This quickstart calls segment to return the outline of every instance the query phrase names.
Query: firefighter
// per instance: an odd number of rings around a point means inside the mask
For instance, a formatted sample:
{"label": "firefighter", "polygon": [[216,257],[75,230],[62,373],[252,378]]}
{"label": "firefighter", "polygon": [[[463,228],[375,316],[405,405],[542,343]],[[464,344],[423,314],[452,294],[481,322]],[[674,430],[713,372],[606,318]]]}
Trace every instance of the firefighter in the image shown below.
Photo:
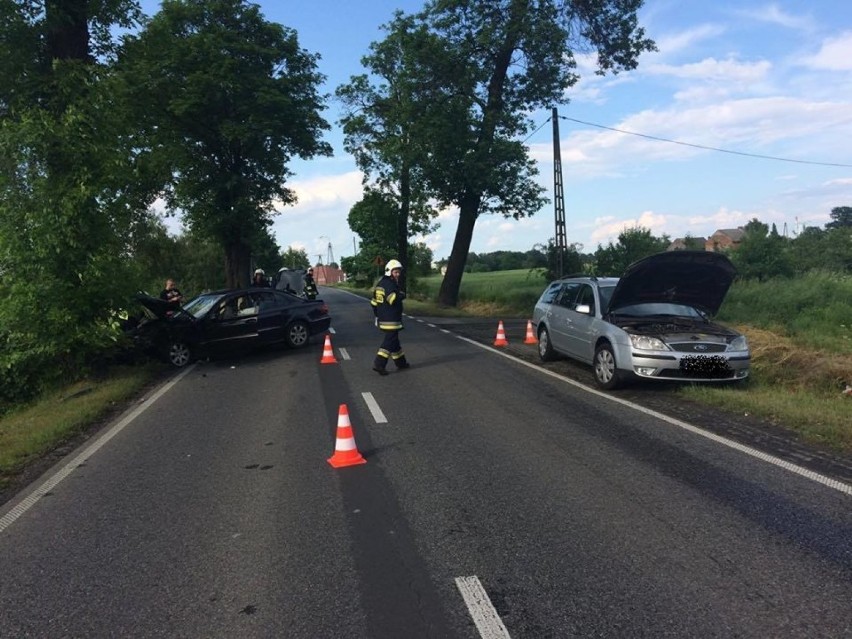
{"label": "firefighter", "polygon": [[266,277],[264,269],[259,268],[255,270],[253,278],[250,286],[257,287],[268,287],[270,286],[269,282]]}
{"label": "firefighter", "polygon": [[399,288],[399,284],[403,266],[398,260],[392,259],[385,265],[385,274],[376,285],[371,302],[376,320],[376,325],[385,335],[374,361],[373,370],[383,376],[388,374],[387,368],[388,360],[392,359],[398,370],[406,369],[410,366],[402,349],[399,338],[399,331],[403,329],[402,318],[405,293]]}
{"label": "firefighter", "polygon": [[303,289],[303,293],[306,299],[313,300],[318,296],[318,290],[314,279],[313,268],[309,267],[307,270],[304,280],[305,281]]}

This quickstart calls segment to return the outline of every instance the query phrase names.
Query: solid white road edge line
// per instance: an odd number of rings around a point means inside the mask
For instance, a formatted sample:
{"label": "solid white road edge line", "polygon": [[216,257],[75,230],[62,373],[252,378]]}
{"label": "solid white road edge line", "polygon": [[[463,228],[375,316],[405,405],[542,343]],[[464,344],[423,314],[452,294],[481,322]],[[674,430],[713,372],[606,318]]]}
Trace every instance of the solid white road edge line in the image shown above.
{"label": "solid white road edge line", "polygon": [[483,639],[509,639],[510,635],[493,606],[478,577],[474,576],[467,577],[456,577],[455,582],[468,608],[470,614],[480,634]]}
{"label": "solid white road edge line", "polygon": [[363,392],[362,396],[368,407],[376,423],[387,423],[387,419],[380,408],[377,402],[370,392]]}
{"label": "solid white road edge line", "polygon": [[562,376],[491,347],[487,346],[465,337],[454,335],[459,339],[478,347],[492,352],[544,374],[610,401],[623,405],[695,434],[701,436],[748,455],[774,465],[848,495],[852,495],[852,486],[802,467],[787,461],[697,427],[688,423],[633,403],[627,400],[615,397],[589,387],[583,384]]}
{"label": "solid white road edge line", "polygon": [[171,380],[165,384],[139,406],[133,410],[94,442],[77,455],[60,470],[38,487],[0,519],[0,534],[35,504],[40,499],[57,485],[130,423],[153,404],[196,366],[192,364]]}

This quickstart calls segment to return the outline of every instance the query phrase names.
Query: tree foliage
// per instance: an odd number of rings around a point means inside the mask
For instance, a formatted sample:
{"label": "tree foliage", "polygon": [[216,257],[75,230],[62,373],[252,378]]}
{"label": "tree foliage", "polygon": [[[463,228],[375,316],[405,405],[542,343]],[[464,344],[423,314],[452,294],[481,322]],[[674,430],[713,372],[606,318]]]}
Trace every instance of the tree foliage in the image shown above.
{"label": "tree foliage", "polygon": [[745,234],[739,245],[736,249],[729,252],[729,256],[737,269],[739,278],[765,280],[773,277],[787,277],[793,274],[794,270],[787,251],[789,241],[778,234],[775,228],[771,233],[769,226],[755,218],[744,226]]}
{"label": "tree foliage", "polygon": [[121,71],[141,129],[138,151],[145,163],[158,169],[169,208],[183,210],[185,223],[198,236],[212,238],[224,248],[227,285],[248,284],[252,255],[264,247],[275,205],[295,202],[295,194],[284,185],[291,174],[286,165],[293,156],[307,158],[331,153],[330,147],[319,138],[328,125],[320,115],[325,99],[316,90],[324,77],[316,71],[318,57],[300,48],[295,31],[264,19],[257,6],[241,0],[167,0],[142,33],[126,40]]}
{"label": "tree foliage", "polygon": [[848,206],[841,206],[832,209],[830,215],[832,221],[826,224],[826,229],[852,228],[852,207]]}
{"label": "tree foliage", "polygon": [[280,256],[280,264],[276,270],[284,267],[292,269],[306,269],[311,265],[310,260],[305,249],[297,249],[289,246]]}
{"label": "tree foliage", "polygon": [[426,161],[424,142],[429,137],[429,114],[434,105],[421,98],[416,58],[409,53],[430,47],[430,34],[412,18],[398,12],[392,22],[384,27],[388,34],[385,40],[371,45],[370,53],[361,60],[376,81],[366,74],[352,77],[349,83],[338,87],[336,94],[347,110],[340,121],[344,129],[344,149],[353,155],[364,175],[365,201],[378,197],[395,206],[395,216],[375,220],[375,224],[383,224],[393,231],[393,241],[387,243],[389,252],[399,256],[404,266],[408,267],[409,238],[419,232],[424,233],[434,229],[430,223],[437,213],[429,204],[429,193],[423,175],[423,167]]}
{"label": "tree foliage", "polygon": [[624,230],[619,234],[616,243],[610,242],[605,246],[599,246],[594,254],[595,268],[595,273],[600,276],[620,276],[631,263],[653,254],[665,251],[672,241],[666,234],[656,238],[649,229],[640,226],[636,226]]}
{"label": "tree foliage", "polygon": [[431,160],[424,171],[431,191],[441,205],[459,208],[459,222],[439,298],[441,303],[455,307],[476,220],[481,213],[495,213],[518,219],[540,209],[544,202],[542,189],[534,180],[538,170],[519,139],[531,130],[530,111],[565,102],[565,90],[579,79],[574,51],[597,52],[597,72],[601,74],[635,68],[639,54],[655,47],[638,26],[636,15],[642,0],[542,1],[506,0],[484,3],[473,0],[438,0],[428,5],[418,19],[435,37],[438,44],[409,54],[416,57],[422,95],[432,103],[427,151]]}
{"label": "tree foliage", "polygon": [[45,383],[85,369],[93,354],[110,342],[109,319],[118,302],[126,297],[130,236],[145,203],[132,184],[130,156],[126,142],[125,110],[112,91],[113,27],[131,25],[139,15],[136,3],[118,0],[51,2],[3,2],[0,26],[0,204],[0,370],[0,399],[16,400],[38,392]]}

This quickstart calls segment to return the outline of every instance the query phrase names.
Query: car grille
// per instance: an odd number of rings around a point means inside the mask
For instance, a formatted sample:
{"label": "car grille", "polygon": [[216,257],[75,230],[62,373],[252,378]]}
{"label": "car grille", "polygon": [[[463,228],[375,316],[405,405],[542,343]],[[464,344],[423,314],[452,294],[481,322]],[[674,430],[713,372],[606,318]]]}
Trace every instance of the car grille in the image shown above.
{"label": "car grille", "polygon": [[690,353],[710,353],[723,352],[727,349],[727,344],[698,342],[687,342],[683,343],[670,343],[669,345],[674,351]]}

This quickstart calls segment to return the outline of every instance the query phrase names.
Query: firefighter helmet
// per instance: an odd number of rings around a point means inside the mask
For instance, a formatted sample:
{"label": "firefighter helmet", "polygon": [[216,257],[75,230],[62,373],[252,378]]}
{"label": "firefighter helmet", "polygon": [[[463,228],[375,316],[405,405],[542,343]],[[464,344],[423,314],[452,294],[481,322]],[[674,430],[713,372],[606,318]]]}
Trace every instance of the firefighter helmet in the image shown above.
{"label": "firefighter helmet", "polygon": [[402,270],[403,268],[402,264],[396,259],[392,259],[387,262],[385,269],[385,275],[390,275],[394,269],[398,269]]}

